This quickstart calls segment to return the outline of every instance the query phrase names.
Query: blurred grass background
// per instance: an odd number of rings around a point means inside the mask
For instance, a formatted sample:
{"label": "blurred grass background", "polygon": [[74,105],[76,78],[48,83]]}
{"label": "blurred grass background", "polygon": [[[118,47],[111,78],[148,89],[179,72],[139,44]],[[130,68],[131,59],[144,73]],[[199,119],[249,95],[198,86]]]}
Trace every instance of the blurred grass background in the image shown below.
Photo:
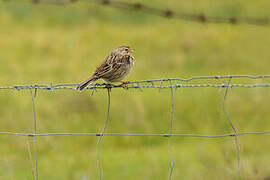
{"label": "blurred grass background", "polygon": [[[119,10],[102,6],[86,1],[81,1],[67,5],[33,4],[25,1],[0,1],[0,86],[28,84],[45,84],[71,82],[79,82],[86,79],[111,50],[120,45],[129,45],[135,49],[136,64],[134,70],[126,80],[134,80],[173,77],[188,77],[202,75],[250,74],[254,75],[269,74],[270,58],[269,48],[270,44],[269,26],[214,24],[202,24],[158,17],[139,12]],[[106,137],[101,141],[100,152],[103,179],[166,179],[169,173],[170,161],[167,138],[155,137]],[[38,133],[57,132],[101,132],[105,121],[107,100],[106,91],[98,91],[92,97],[90,91],[80,92],[59,90],[51,92],[39,91],[36,100],[38,123]],[[135,90],[112,89],[111,114],[107,132],[136,133],[167,133],[169,129],[170,101],[170,90],[161,90],[147,89],[142,92]],[[232,138],[216,139],[205,139],[176,137],[172,139],[172,149],[175,165],[172,179],[225,179],[236,179],[236,153]],[[71,136],[38,137],[39,179],[97,179],[98,175],[96,156],[97,137]],[[173,133],[222,134],[232,132],[222,110],[223,90],[208,88],[188,88],[175,90]],[[236,88],[230,90],[226,104],[229,115],[239,132],[252,131],[270,130],[269,111],[270,99],[269,88],[257,88],[245,89]],[[214,16],[233,16],[270,17],[270,2],[266,0],[259,1],[247,0],[227,0],[215,1],[211,0],[169,1],[158,0],[145,2],[132,0],[156,7],[170,8],[180,12],[193,13],[203,13]],[[31,99],[28,91],[14,91],[2,90],[0,94],[0,132],[33,132],[33,119]],[[270,179],[269,135],[239,136],[241,159],[240,171],[242,179]],[[31,164],[26,137],[6,136],[1,135],[0,140],[0,179],[32,179]],[[28,139],[33,154],[33,140]],[[260,82],[249,80],[250,83]]]}

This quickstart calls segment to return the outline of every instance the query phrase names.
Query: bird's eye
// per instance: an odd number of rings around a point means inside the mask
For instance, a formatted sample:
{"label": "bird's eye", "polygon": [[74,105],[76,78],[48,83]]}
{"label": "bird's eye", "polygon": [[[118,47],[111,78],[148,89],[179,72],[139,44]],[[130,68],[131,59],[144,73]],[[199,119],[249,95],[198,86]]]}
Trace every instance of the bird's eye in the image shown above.
{"label": "bird's eye", "polygon": [[125,51],[128,51],[128,48],[125,48]]}

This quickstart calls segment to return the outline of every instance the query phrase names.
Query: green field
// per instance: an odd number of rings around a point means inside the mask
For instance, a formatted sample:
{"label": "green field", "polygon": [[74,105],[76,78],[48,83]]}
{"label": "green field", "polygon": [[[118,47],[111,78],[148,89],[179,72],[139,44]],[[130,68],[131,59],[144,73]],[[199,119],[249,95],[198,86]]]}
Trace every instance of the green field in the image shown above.
{"label": "green field", "polygon": [[[188,78],[193,76],[234,75],[246,74],[253,75],[270,74],[270,26],[258,26],[243,24],[236,25],[222,24],[202,24],[174,19],[168,19],[134,11],[119,10],[85,1],[64,5],[53,5],[44,3],[31,4],[27,0],[0,1],[0,86],[40,84],[77,83],[86,79],[111,50],[121,45],[129,45],[135,49],[135,67],[126,80],[137,80],[176,77]],[[168,179],[170,168],[170,160],[168,138],[160,137],[149,137],[105,136],[100,145],[100,155],[102,170],[102,179],[111,180],[121,179],[136,180],[159,180]],[[91,90],[80,93],[74,90],[65,90],[45,91],[39,90],[35,99],[37,112],[37,133],[92,132],[101,132],[105,122],[108,98],[106,90],[100,90],[91,95]],[[172,179],[197,180],[217,179],[222,180],[237,179],[235,146],[233,137],[215,138],[173,137],[171,142],[174,168]],[[111,112],[107,132],[120,133],[168,133],[170,125],[170,90],[144,89],[142,93],[139,89],[111,89]],[[98,136],[50,136],[37,138],[38,162],[39,179],[62,180],[98,179],[98,172],[96,146]],[[174,90],[174,108],[173,133],[214,135],[232,133],[222,108],[224,89],[214,88],[179,88]],[[226,106],[229,115],[238,132],[265,131],[270,130],[270,111],[270,88],[237,88],[229,89]],[[180,12],[193,13],[203,12],[207,15],[225,17],[233,16],[240,17],[270,17],[270,2],[266,0],[259,1],[249,0],[226,0],[216,1],[210,0],[198,1],[157,0],[146,2],[147,5],[165,9],[170,8]],[[34,145],[32,137],[0,135],[0,180],[33,179],[32,171],[34,160]],[[0,132],[12,132],[33,133],[33,115],[31,98],[29,90],[0,90]],[[250,180],[268,180],[270,176],[270,139],[270,135],[248,135],[238,137],[241,157],[240,166],[241,179]],[[270,83],[270,79],[261,80],[233,79],[231,83]],[[203,80],[196,83],[223,83],[222,80]]]}

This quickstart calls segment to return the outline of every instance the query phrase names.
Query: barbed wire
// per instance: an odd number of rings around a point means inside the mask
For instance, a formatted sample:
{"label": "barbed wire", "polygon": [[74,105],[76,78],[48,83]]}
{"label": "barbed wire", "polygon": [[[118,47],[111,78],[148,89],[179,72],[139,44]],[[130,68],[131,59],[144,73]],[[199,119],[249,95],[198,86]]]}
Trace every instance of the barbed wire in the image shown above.
{"label": "barbed wire", "polygon": [[[212,87],[216,88],[237,87],[251,88],[258,87],[269,87],[270,83],[245,84],[232,84],[234,83],[227,84],[224,82],[212,84],[209,83],[205,84],[200,83],[194,84],[179,84],[179,82],[189,82],[195,80],[209,80],[213,79],[217,80],[226,79],[244,79],[242,78],[251,79],[270,79],[270,75],[262,75],[258,76],[246,75],[229,75],[225,76],[196,76],[189,78],[171,78],[153,79],[127,82],[124,86],[121,84],[117,85],[113,84],[110,85],[110,89],[119,88],[129,89],[133,89],[154,88],[160,89],[171,88],[185,88],[183,87],[189,88]],[[52,83],[49,85],[40,85],[36,84],[32,85],[24,85],[4,86],[0,86],[0,90],[10,89],[19,90],[29,89],[54,90],[65,89],[72,90],[76,90],[76,86],[80,83],[61,83],[53,85]],[[96,84],[91,84],[85,89],[92,90],[103,89],[107,89],[107,83],[94,83]],[[171,82],[174,84],[168,85],[164,85],[165,82]],[[156,84],[159,83],[159,85]]]}
{"label": "barbed wire", "polygon": [[[29,89],[31,97],[34,123],[34,129],[33,133],[4,132],[0,132],[0,135],[7,135],[24,136],[27,138],[33,138],[35,155],[34,158],[35,163],[32,163],[32,167],[33,179],[38,180],[38,162],[37,137],[50,136],[98,136],[97,147],[97,161],[99,173],[99,180],[101,180],[102,174],[101,167],[101,163],[99,158],[100,154],[100,144],[103,136],[123,136],[146,137],[164,137],[168,138],[170,161],[171,161],[168,179],[171,180],[172,178],[174,166],[174,161],[172,153],[171,140],[172,137],[183,137],[206,138],[218,138],[233,137],[237,155],[237,178],[240,180],[240,151],[238,139],[238,136],[249,135],[257,135],[270,134],[270,131],[254,132],[238,132],[232,122],[227,112],[225,104],[228,94],[229,89],[233,87],[253,88],[258,87],[270,87],[270,83],[252,84],[236,84],[232,83],[232,79],[260,79],[264,81],[264,79],[270,79],[270,75],[261,75],[257,76],[249,75],[229,75],[225,76],[197,76],[189,78],[168,78],[134,81],[129,82],[123,86],[124,85],[109,85],[103,82],[102,84],[98,83],[90,85],[87,89],[93,91],[92,93],[99,89],[107,89],[108,95],[108,100],[105,123],[101,133],[37,133],[37,123],[35,99],[38,89],[45,90],[55,90],[59,89],[66,90],[74,90],[78,83],[64,83],[53,85],[27,85],[5,86],[0,86],[0,90],[24,90]],[[141,90],[145,88],[158,88],[156,89],[170,88],[171,99],[170,108],[170,114],[169,133],[165,134],[137,133],[138,134],[124,133],[106,133],[107,126],[110,114],[111,98],[111,89],[115,88],[121,88],[128,89],[133,88]],[[211,135],[195,134],[173,134],[174,104],[174,89],[177,88],[183,88],[208,87],[222,88],[226,90],[223,97],[222,108],[227,121],[232,129],[234,133],[226,134]],[[200,82],[205,80],[223,80],[210,84],[204,84]],[[185,84],[199,79],[201,81],[194,84]],[[31,162],[33,161],[32,155],[29,149],[29,158]]]}
{"label": "barbed wire", "polygon": [[[202,23],[217,23],[236,24],[243,23],[253,25],[268,25],[270,22],[270,17],[266,17],[262,18],[258,17],[243,17],[231,16],[227,17],[223,16],[213,16],[207,15],[204,13],[198,13],[200,14],[192,13],[179,12],[169,9],[165,9],[157,8],[140,3],[137,2],[135,3],[121,1],[111,0],[85,0],[83,1],[96,3],[98,4],[115,8],[123,10],[131,11],[141,11],[148,14],[155,15],[167,18],[171,18],[188,21],[192,21]],[[65,4],[78,2],[79,0],[28,0],[31,2],[35,4],[40,3],[47,3],[59,5],[63,5]],[[7,0],[1,0],[4,1],[9,1]]]}
{"label": "barbed wire", "polygon": [[229,17],[211,16],[208,16],[203,13],[197,14],[185,13],[181,12],[177,12],[170,9],[161,9],[148,6],[141,3],[134,3],[126,2],[111,0],[91,0],[91,1],[116,8],[120,9],[131,10],[139,10],[146,13],[154,15],[156,15],[168,18],[173,18],[188,21],[193,21],[203,23],[227,23],[234,24],[243,23],[255,25],[266,25],[270,23],[270,19],[268,18],[243,17],[237,17],[233,16]]}
{"label": "barbed wire", "polygon": [[221,138],[238,136],[251,135],[257,135],[270,134],[270,131],[264,131],[260,132],[243,132],[235,134],[235,133],[226,134],[214,135],[191,134],[168,134],[164,133],[160,134],[152,134],[146,133],[148,134],[142,133],[36,133],[38,134],[30,133],[26,133],[6,132],[0,132],[0,135],[6,135],[23,136],[27,136],[31,137],[38,136],[82,136],[136,136],[141,137],[139,136],[154,137],[163,137],[167,138],[172,137],[181,137],[208,138]]}

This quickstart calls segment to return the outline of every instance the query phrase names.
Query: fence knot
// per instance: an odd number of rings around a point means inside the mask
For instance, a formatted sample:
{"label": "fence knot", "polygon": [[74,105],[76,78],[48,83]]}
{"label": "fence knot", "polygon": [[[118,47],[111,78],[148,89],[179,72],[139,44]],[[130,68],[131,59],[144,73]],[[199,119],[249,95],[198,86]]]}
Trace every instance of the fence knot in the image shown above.
{"label": "fence knot", "polygon": [[96,136],[103,136],[105,134],[101,133],[96,133]]}
{"label": "fence knot", "polygon": [[169,134],[165,134],[162,136],[167,137],[171,137],[171,135]]}
{"label": "fence knot", "polygon": [[206,22],[206,18],[204,14],[200,14],[198,17],[199,21],[205,23]]}
{"label": "fence knot", "polygon": [[224,88],[228,86],[229,85],[223,84],[222,83],[221,87]]}
{"label": "fence knot", "polygon": [[110,1],[108,0],[103,0],[102,3],[102,4],[106,5],[110,4]]}
{"label": "fence knot", "polygon": [[168,10],[165,11],[165,16],[168,17],[172,17],[174,13],[172,12],[174,11]]}
{"label": "fence knot", "polygon": [[13,86],[14,89],[19,90],[22,88],[19,86]]}
{"label": "fence knot", "polygon": [[47,86],[46,89],[48,90],[52,90],[53,88],[53,86]]}
{"label": "fence knot", "polygon": [[237,23],[237,18],[236,17],[232,17],[230,18],[229,19],[230,23],[235,24]]}
{"label": "fence knot", "polygon": [[140,3],[135,3],[134,6],[136,9],[140,9],[144,6]]}

